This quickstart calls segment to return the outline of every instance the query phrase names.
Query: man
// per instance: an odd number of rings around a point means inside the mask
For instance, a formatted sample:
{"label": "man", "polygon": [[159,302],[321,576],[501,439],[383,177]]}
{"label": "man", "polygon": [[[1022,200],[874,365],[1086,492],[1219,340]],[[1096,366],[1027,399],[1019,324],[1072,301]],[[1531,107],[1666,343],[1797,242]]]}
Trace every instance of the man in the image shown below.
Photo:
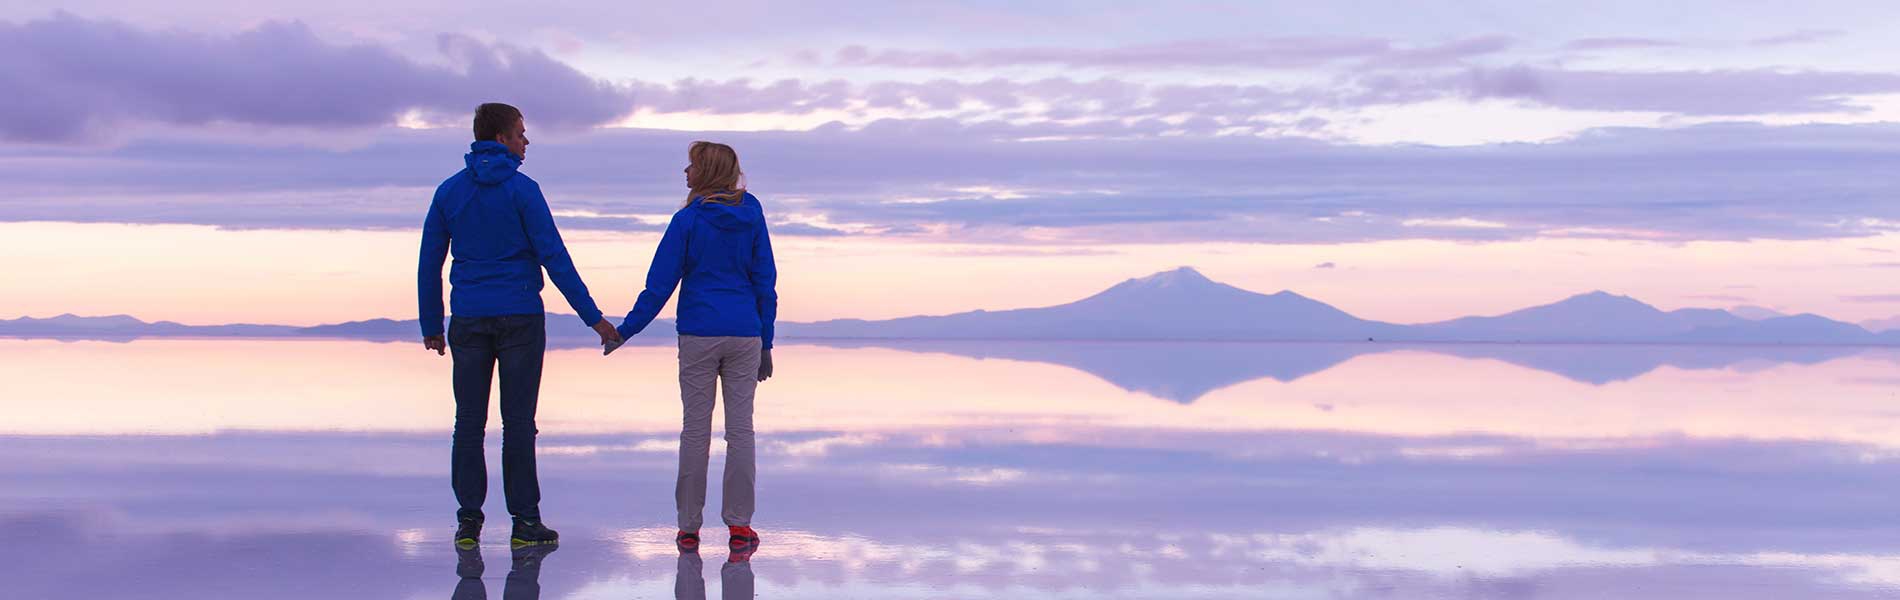
{"label": "man", "polygon": [[[508,104],[488,103],[477,108],[473,122],[474,139],[462,170],[439,185],[424,222],[418,272],[419,312],[425,348],[438,352],[453,351],[453,392],[456,404],[452,451],[452,485],[459,504],[456,544],[471,547],[478,544],[487,486],[483,441],[492,375],[499,363],[503,474],[507,508],[513,519],[512,542],[517,545],[554,544],[559,536],[541,522],[534,449],[535,415],[546,340],[544,309],[541,297],[543,268],[581,320],[598,332],[603,345],[620,343],[621,337],[597,309],[564,246],[537,182],[518,172],[528,145],[522,113]],[[450,272],[452,316],[444,339],[441,267],[451,249],[455,258]]]}

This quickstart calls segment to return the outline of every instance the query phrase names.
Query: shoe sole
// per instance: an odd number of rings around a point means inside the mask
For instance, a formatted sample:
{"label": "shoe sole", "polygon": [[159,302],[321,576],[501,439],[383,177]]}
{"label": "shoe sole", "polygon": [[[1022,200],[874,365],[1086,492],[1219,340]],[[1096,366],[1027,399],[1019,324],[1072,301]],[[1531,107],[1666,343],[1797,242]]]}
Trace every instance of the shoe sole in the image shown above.
{"label": "shoe sole", "polygon": [[558,540],[534,541],[517,538],[511,538],[511,543],[512,547],[517,548],[547,545],[558,545]]}
{"label": "shoe sole", "polygon": [[474,538],[462,538],[454,540],[454,544],[458,547],[464,549],[471,549],[479,546],[479,541]]}

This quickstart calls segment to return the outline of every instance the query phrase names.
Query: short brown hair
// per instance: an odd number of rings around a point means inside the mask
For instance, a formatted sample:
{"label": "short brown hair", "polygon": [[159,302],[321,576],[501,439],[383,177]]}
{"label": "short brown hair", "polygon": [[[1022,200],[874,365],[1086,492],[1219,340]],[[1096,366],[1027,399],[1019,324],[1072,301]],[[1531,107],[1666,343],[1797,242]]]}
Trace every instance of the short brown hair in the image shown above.
{"label": "short brown hair", "polygon": [[503,103],[484,103],[477,107],[473,120],[473,132],[475,141],[492,141],[507,132],[523,118],[521,113],[516,107]]}

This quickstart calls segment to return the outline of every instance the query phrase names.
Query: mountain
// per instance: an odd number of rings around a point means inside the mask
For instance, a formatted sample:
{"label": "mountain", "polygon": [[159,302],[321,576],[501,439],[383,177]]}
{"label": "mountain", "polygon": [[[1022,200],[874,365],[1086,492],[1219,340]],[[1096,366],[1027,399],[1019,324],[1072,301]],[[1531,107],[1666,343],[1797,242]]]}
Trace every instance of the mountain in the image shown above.
{"label": "mountain", "polygon": [[0,335],[15,337],[122,339],[163,336],[178,337],[275,337],[292,334],[297,328],[289,326],[241,324],[194,326],[165,321],[149,323],[128,315],[117,315],[98,317],[84,317],[70,314],[46,318],[23,317],[11,320],[0,320]]}
{"label": "mountain", "polygon": [[1811,313],[1756,321],[1745,321],[1740,324],[1700,328],[1675,336],[1674,341],[1703,343],[1854,344],[1879,344],[1881,338],[1857,325],[1831,320]]}
{"label": "mountain", "polygon": [[[362,339],[381,341],[407,341],[420,339],[420,324],[418,319],[398,320],[380,318],[374,319],[298,328],[295,335],[307,337]],[[599,338],[592,329],[582,326],[578,316],[571,314],[545,313],[548,341],[551,347],[596,346]],[[640,336],[629,343],[656,343],[669,340],[675,329],[672,319],[655,319]]]}
{"label": "mountain", "polygon": [[1683,309],[1665,312],[1629,297],[1596,291],[1567,298],[1558,302],[1495,316],[1468,317],[1416,326],[1406,335],[1408,339],[1440,341],[1600,341],[1664,341],[1698,329],[1736,327],[1750,322],[1725,311],[1710,309]]}
{"label": "mountain", "polygon": [[1879,333],[1900,330],[1900,316],[1896,316],[1883,319],[1874,319],[1863,321],[1858,324],[1868,331]]}
{"label": "mountain", "polygon": [[1764,307],[1751,305],[1738,305],[1728,309],[1728,312],[1744,319],[1755,321],[1788,316],[1788,314],[1772,309]]}
{"label": "mountain", "polygon": [[1116,340],[1232,340],[1359,341],[1392,335],[1404,330],[1403,326],[1360,319],[1324,303],[1287,291],[1266,295],[1212,281],[1194,269],[1185,267],[1123,282],[1082,300],[1057,306],[999,311],[980,310],[941,316],[925,316],[876,321],[850,319],[808,323],[784,323],[777,330],[786,338]]}
{"label": "mountain", "polygon": [[[1596,291],[1500,315],[1469,317],[1419,325],[1401,325],[1363,319],[1288,290],[1266,295],[1213,281],[1192,268],[1184,267],[1122,282],[1089,297],[1059,306],[910,317],[877,321],[849,319],[809,323],[782,322],[777,329],[782,339],[941,340],[1251,341],[1640,343],[1713,344],[1900,345],[1900,329],[1875,334],[1857,325],[1808,314],[1749,319],[1727,311],[1697,308],[1663,311],[1630,297]],[[187,326],[169,322],[147,323],[130,316],[86,317],[63,315],[47,319],[24,318],[0,322],[0,336],[123,339],[145,336],[233,336],[322,337],[395,341],[420,337],[416,320],[375,319],[309,327],[266,325]],[[573,316],[549,313],[549,345],[556,347],[592,346],[598,339]],[[674,327],[670,320],[656,320],[633,344],[670,343]],[[1092,356],[1075,358],[1082,363],[1103,362]],[[1117,354],[1109,363],[1132,355]]]}
{"label": "mountain", "polygon": [[[148,322],[126,315],[87,317],[65,314],[49,318],[24,317],[10,320],[0,320],[0,337],[112,340],[116,341],[150,337],[195,337],[334,338],[379,341],[409,341],[420,338],[419,320],[395,320],[383,318],[306,327],[279,325],[234,324],[201,326],[185,325],[168,321]],[[594,330],[581,326],[576,315],[547,313],[550,347],[589,347],[599,344]],[[664,331],[669,335],[675,330],[671,319],[655,319],[648,331]],[[637,343],[659,343],[662,337],[650,334],[638,337]]]}

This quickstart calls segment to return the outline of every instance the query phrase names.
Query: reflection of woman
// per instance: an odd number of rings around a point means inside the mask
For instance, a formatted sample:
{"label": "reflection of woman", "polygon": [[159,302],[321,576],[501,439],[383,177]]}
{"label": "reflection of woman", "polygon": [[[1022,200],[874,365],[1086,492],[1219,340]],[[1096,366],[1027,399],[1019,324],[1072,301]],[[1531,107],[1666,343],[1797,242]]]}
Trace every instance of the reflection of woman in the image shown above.
{"label": "reflection of woman", "polygon": [[[754,574],[750,563],[751,547],[733,550],[726,563],[720,567],[722,600],[752,600],[755,596]],[[706,600],[703,562],[698,552],[682,552],[678,558],[675,585],[675,600]]]}
{"label": "reflection of woman", "polygon": [[744,191],[738,159],[731,146],[702,141],[691,144],[685,174],[689,192],[686,204],[674,214],[658,246],[643,290],[618,331],[626,339],[645,329],[678,286],[679,377],[684,414],[676,491],[679,531],[675,539],[684,547],[696,547],[705,499],[711,420],[717,382],[725,398],[725,439],[727,446],[721,513],[735,547],[756,544],[760,538],[749,526],[754,508],[755,462],[752,420],[755,386],[772,375],[771,349],[776,308],[776,270],[762,208],[757,198]]}

